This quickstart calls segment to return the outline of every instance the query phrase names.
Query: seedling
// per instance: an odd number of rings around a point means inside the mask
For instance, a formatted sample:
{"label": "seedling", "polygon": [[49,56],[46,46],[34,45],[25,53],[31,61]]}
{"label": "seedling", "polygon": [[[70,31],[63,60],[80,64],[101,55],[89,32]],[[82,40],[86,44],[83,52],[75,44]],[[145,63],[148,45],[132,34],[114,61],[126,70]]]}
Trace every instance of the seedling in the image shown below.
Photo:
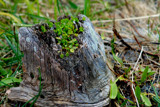
{"label": "seedling", "polygon": [[[66,57],[68,57],[70,53],[74,53],[75,51],[79,46],[79,44],[77,38],[78,34],[83,32],[84,30],[84,28],[82,26],[78,25],[79,21],[80,20],[76,17],[71,17],[70,19],[66,18],[62,19],[61,20],[56,22],[55,25],[56,29],[55,27],[54,31],[57,35],[56,40],[57,38],[58,44],[62,46],[61,54],[60,57],[63,58],[65,54]],[[81,27],[77,28],[76,28],[76,24]],[[83,19],[84,20],[85,20],[84,16]]]}

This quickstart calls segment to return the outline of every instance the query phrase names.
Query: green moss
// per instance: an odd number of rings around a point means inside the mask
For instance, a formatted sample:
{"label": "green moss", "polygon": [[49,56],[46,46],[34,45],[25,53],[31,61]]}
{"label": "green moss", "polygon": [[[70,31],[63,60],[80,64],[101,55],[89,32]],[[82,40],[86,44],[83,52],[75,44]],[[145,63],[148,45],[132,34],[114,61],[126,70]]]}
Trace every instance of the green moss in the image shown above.
{"label": "green moss", "polygon": [[[63,55],[61,54],[60,56],[62,59],[64,56],[64,53],[67,58],[68,57],[70,53],[74,53],[75,51],[79,46],[79,44],[77,38],[78,34],[83,32],[84,30],[85,29],[81,26],[78,28],[75,27],[75,22],[77,25],[79,21],[77,17],[71,17],[70,19],[66,18],[56,22],[55,23],[56,29],[55,27],[54,31],[57,35],[56,39],[57,39],[59,45],[63,46],[62,47],[61,53],[62,53],[63,53]],[[84,18],[83,19],[84,21]]]}

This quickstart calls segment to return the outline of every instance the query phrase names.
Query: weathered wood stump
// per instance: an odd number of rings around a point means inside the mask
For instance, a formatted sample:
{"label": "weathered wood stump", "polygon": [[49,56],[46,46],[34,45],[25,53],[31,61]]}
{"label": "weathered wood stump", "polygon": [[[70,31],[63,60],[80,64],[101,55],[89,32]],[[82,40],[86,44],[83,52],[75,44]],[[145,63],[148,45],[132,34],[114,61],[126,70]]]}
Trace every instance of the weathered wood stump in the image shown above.
{"label": "weathered wood stump", "polygon": [[32,28],[23,27],[19,29],[19,35],[20,49],[24,52],[23,63],[24,74],[23,75],[23,82],[17,87],[11,88],[11,92],[8,96],[10,100],[26,102],[36,95],[38,94],[40,82],[39,76],[38,67],[40,67],[42,82],[42,86],[43,86],[41,94],[35,104],[37,106],[51,107],[52,106],[101,106],[108,105],[109,101],[110,79],[113,79],[114,77],[110,70],[108,68],[106,64],[106,58],[103,41],[100,36],[96,33],[92,24],[88,18],[83,15],[78,15],[79,20],[82,20],[82,16],[86,18],[86,20],[82,22],[78,22],[84,27],[84,32],[78,35],[79,41],[81,41],[80,48],[75,51],[75,52],[68,57],[60,58],[58,51],[57,53],[59,47],[54,37],[55,33],[53,32],[44,33],[45,37],[36,33],[36,27]]}

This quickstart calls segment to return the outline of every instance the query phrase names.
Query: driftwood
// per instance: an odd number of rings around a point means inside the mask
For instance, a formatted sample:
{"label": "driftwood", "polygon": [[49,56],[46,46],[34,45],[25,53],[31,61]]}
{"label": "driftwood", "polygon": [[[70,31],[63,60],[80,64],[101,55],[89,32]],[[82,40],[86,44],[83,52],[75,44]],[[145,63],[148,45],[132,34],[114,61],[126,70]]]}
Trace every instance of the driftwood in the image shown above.
{"label": "driftwood", "polygon": [[88,18],[82,14],[77,17],[82,21],[82,17],[86,17],[86,20],[82,23],[81,21],[80,23],[84,28],[84,32],[78,35],[79,41],[81,41],[80,48],[75,51],[75,52],[68,57],[60,58],[57,51],[59,47],[56,43],[54,36],[54,32],[51,32],[44,34],[47,37],[41,38],[36,32],[36,26],[34,29],[32,28],[23,27],[19,29],[19,35],[20,49],[24,52],[23,63],[23,68],[24,72],[23,77],[23,82],[17,87],[11,88],[11,93],[9,93],[8,98],[13,101],[17,101],[26,102],[38,94],[40,82],[39,75],[38,67],[40,67],[41,77],[41,85],[43,86],[40,97],[36,100],[35,106],[45,106],[43,107],[60,106],[103,106],[108,105],[110,100],[109,97],[110,84],[110,79],[114,79],[113,75],[109,69],[106,64],[106,58],[103,41],[99,35],[95,31],[92,24]]}

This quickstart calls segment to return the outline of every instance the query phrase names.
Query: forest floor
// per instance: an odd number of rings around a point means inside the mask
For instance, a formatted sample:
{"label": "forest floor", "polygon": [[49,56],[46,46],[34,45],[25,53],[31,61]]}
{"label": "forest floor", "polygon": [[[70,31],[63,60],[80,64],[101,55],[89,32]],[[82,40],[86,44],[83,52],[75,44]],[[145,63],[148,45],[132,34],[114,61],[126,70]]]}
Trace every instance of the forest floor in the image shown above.
{"label": "forest floor", "polygon": [[[0,0],[0,107],[6,107],[10,106],[9,102],[7,95],[9,88],[18,86],[23,79],[22,60],[23,55],[19,49],[18,36],[18,29],[23,26],[27,27],[39,23],[43,23],[49,20],[53,20],[62,15],[68,15],[75,16],[78,14],[84,14],[89,17],[93,24],[96,30],[99,34],[103,40],[105,46],[107,59],[107,64],[112,72],[114,73],[117,78],[113,84],[111,88],[112,91],[116,91],[118,93],[116,95],[110,96],[112,100],[109,106],[113,107],[113,105],[117,107],[133,106],[137,106],[141,107],[146,106],[160,106],[160,0],[83,0],[57,0],[60,1],[56,4],[53,0],[44,1],[32,0]],[[119,89],[114,90],[116,86]]]}

